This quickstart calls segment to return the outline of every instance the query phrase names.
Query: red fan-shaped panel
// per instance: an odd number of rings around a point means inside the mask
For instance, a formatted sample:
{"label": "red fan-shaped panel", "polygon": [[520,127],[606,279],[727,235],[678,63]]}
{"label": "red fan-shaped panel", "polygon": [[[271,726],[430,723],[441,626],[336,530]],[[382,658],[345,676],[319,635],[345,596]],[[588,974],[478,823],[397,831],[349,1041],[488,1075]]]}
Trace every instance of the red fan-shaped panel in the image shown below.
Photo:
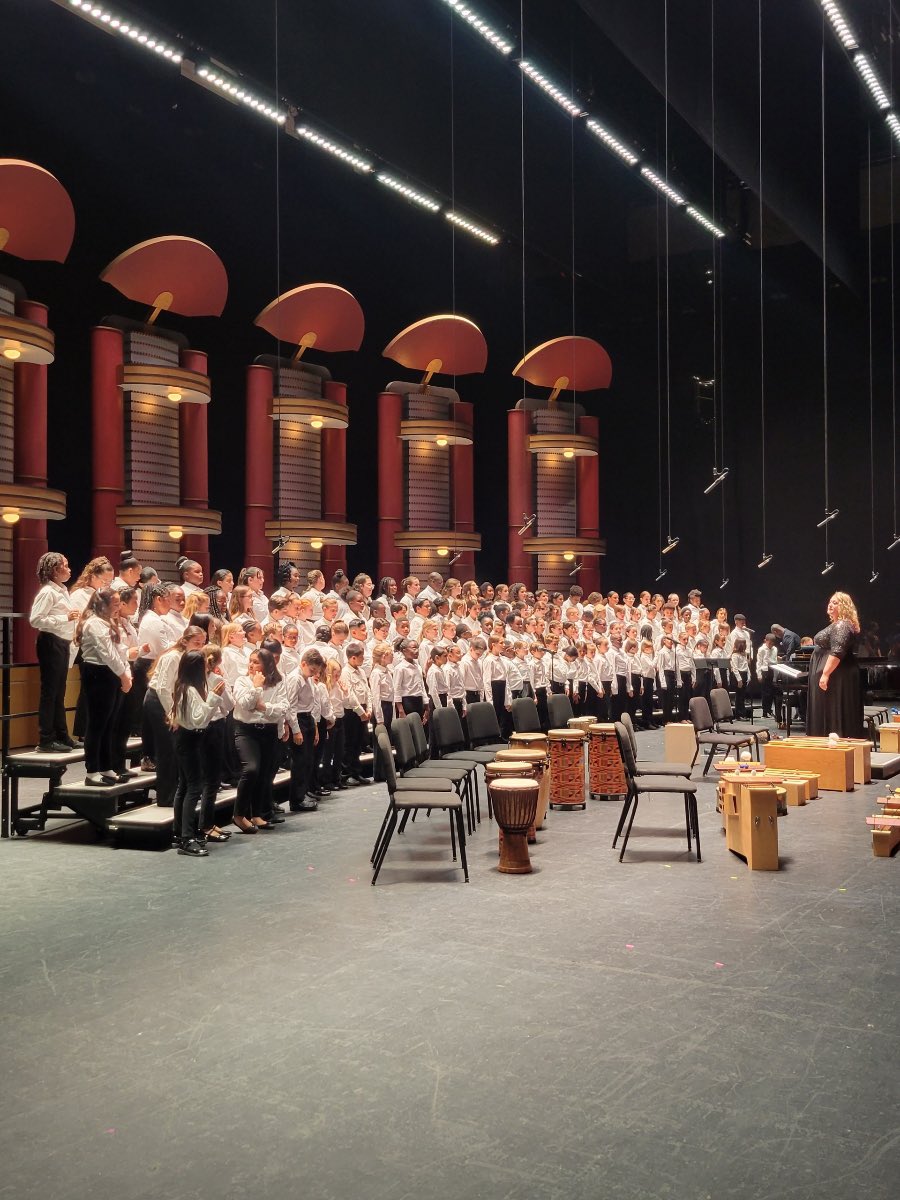
{"label": "red fan-shaped panel", "polygon": [[473,322],[463,317],[445,314],[423,318],[401,331],[384,350],[383,355],[410,369],[422,371],[430,371],[432,362],[439,361],[440,367],[433,368],[437,373],[460,375],[483,372],[487,359],[487,344],[481,331]]}
{"label": "red fan-shaped panel", "polygon": [[16,159],[0,159],[0,249],[23,259],[65,261],[74,238],[75,220],[74,208],[68,193],[54,176],[36,164]]}
{"label": "red fan-shaped panel", "polygon": [[311,335],[316,339],[304,343],[326,352],[357,350],[362,342],[365,324],[363,311],[355,297],[347,290],[337,285],[326,283],[312,283],[297,287],[281,295],[264,308],[256,318],[254,323],[282,341],[298,345]]}
{"label": "red fan-shaped panel", "polygon": [[513,371],[513,375],[524,379],[536,386],[554,388],[563,377],[568,382],[560,385],[563,389],[577,392],[609,388],[612,376],[612,363],[605,349],[593,339],[571,335],[553,339],[534,348],[521,360]]}
{"label": "red fan-shaped panel", "polygon": [[101,278],[129,299],[153,307],[157,306],[184,316],[220,316],[226,302],[228,287],[226,271],[220,259],[209,246],[195,239],[175,235],[154,238],[129,248],[110,263],[101,274]]}

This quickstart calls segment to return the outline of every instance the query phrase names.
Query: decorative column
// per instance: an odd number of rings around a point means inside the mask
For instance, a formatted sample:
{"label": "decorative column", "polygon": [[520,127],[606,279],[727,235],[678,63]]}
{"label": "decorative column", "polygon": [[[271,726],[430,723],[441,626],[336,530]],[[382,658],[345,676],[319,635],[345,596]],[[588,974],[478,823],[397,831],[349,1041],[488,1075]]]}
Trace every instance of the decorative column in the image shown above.
{"label": "decorative column", "polygon": [[122,533],[116,521],[116,509],[125,503],[124,406],[122,392],[119,387],[119,375],[124,359],[123,337],[119,330],[103,326],[92,329],[91,338],[92,366],[92,444],[93,479],[92,494],[93,556],[106,555],[115,567],[123,547]]}
{"label": "decorative column", "polygon": [[[47,452],[47,365],[33,363],[18,363],[14,373],[14,483],[45,490],[48,482]],[[22,519],[13,528],[13,593],[15,611],[27,612],[38,586],[35,573],[37,561],[48,549],[46,519]],[[25,620],[14,623],[13,654],[18,663],[34,661],[36,633]],[[16,315],[44,328],[48,327],[48,310],[45,304],[25,300],[16,304]]]}
{"label": "decorative column", "polygon": [[[347,428],[324,428],[321,433],[322,485],[322,519],[327,522],[345,523],[347,519],[346,454]],[[325,544],[322,553],[322,570],[329,585],[333,574],[338,568],[346,572],[347,566],[346,546]],[[323,395],[326,400],[347,407],[347,384],[332,380],[324,380]]]}
{"label": "decorative column", "polygon": [[395,546],[395,535],[404,530],[405,516],[403,442],[399,439],[403,414],[403,395],[384,391],[378,398],[378,569],[379,577],[391,576],[399,583],[406,573],[404,553]]}
{"label": "decorative column", "polygon": [[272,572],[272,559],[270,542],[266,534],[266,522],[271,521],[273,513],[274,478],[273,469],[274,424],[271,416],[273,395],[273,373],[267,366],[253,365],[247,368],[246,389],[245,486],[246,498],[244,565],[262,569],[269,578]]}
{"label": "decorative column", "polygon": [[[208,405],[188,403],[179,405],[179,454],[181,481],[181,505],[205,511],[209,508],[208,483]],[[203,569],[204,580],[208,582],[211,574],[208,534],[186,532],[181,544],[182,553],[200,564]],[[195,350],[181,350],[180,363],[182,368],[206,376],[208,369],[207,353]]]}
{"label": "decorative column", "polygon": [[[599,455],[583,455],[576,458],[577,536],[584,539],[598,540],[600,536],[599,517]],[[592,592],[600,590],[600,569],[598,557],[585,557],[578,581],[586,596]],[[578,430],[580,434],[592,439],[595,443],[599,443],[599,419],[591,416],[578,417]]]}
{"label": "decorative column", "polygon": [[510,583],[523,582],[530,591],[534,585],[533,558],[524,551],[524,542],[533,535],[533,527],[521,536],[517,533],[523,523],[523,514],[526,519],[534,512],[533,459],[528,447],[531,428],[531,413],[521,408],[508,411],[508,578]]}
{"label": "decorative column", "polygon": [[[458,533],[471,534],[475,533],[474,516],[474,449],[471,439],[469,444],[459,443],[451,445],[451,510],[454,528]],[[463,580],[474,578],[475,572],[474,550],[461,550],[459,560],[452,570],[454,576]],[[473,428],[473,406],[471,402],[459,401],[452,406],[453,419],[468,428],[470,435]]]}

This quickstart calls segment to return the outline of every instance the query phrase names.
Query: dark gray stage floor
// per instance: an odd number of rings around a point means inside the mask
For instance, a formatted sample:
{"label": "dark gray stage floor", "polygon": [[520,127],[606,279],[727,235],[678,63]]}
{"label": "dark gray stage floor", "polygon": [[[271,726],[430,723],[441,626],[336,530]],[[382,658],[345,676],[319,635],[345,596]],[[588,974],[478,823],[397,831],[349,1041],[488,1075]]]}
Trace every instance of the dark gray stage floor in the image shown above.
{"label": "dark gray stage floor", "polygon": [[[84,828],[5,842],[0,849],[3,894],[2,1019],[4,1058],[0,1196],[24,1200],[193,1200],[197,1198],[502,1198],[528,1200],[660,1197],[893,1200],[900,1189],[898,986],[900,860],[874,860],[865,819],[878,785],[847,795],[829,793],[780,820],[782,871],[756,874],[725,850],[710,784],[701,797],[702,864],[685,853],[678,799],[642,805],[625,864],[609,847],[619,805],[592,801],[586,812],[552,814],[528,878],[497,874],[495,829],[484,824],[470,843],[471,884],[451,869],[444,823],[421,821],[392,848],[377,887],[371,888],[368,858],[385,803],[381,787],[344,793],[268,834],[234,838],[202,860],[98,844]],[[660,735],[642,735],[642,754],[662,753]]]}

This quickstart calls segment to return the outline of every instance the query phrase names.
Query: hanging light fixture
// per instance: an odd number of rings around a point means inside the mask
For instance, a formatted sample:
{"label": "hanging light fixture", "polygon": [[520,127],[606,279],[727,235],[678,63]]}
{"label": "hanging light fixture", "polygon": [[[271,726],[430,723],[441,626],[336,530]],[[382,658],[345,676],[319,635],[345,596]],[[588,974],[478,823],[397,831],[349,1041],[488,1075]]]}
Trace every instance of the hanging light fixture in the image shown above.
{"label": "hanging light fixture", "polygon": [[178,526],[173,526],[168,529],[168,537],[175,541],[179,541],[184,537],[184,532],[182,528]]}
{"label": "hanging light fixture", "polygon": [[773,555],[770,553],[766,553],[757,565],[759,569],[767,566],[772,561]]}
{"label": "hanging light fixture", "polygon": [[822,576],[826,575],[833,569],[835,565],[833,561],[828,561],[821,572]]}
{"label": "hanging light fixture", "polygon": [[836,518],[839,514],[839,509],[834,509],[830,510],[826,509],[826,515],[821,521],[817,523],[817,528],[823,528]]}
{"label": "hanging light fixture", "polygon": [[680,542],[680,537],[668,535],[666,543],[661,549],[661,554],[665,555],[670,553],[677,547]]}
{"label": "hanging light fixture", "polygon": [[714,491],[727,477],[729,473],[729,468],[725,467],[718,469],[714,467],[713,474],[713,480],[704,490],[704,494],[708,495]]}

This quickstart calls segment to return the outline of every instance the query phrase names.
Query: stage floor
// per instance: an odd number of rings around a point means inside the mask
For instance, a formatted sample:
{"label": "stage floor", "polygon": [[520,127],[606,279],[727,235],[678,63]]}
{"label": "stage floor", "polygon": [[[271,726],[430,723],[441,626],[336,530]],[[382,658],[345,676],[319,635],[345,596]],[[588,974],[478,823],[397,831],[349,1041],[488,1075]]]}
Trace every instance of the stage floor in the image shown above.
{"label": "stage floor", "polygon": [[[282,1200],[404,1199],[602,1200],[652,1198],[887,1200],[897,1195],[900,861],[874,859],[866,818],[882,785],[827,794],[779,819],[781,871],[753,872],[725,850],[711,779],[699,791],[703,863],[686,853],[680,797],[642,802],[624,864],[610,847],[620,803],[591,801],[585,812],[553,812],[533,854],[534,875],[515,877],[496,873],[496,826],[484,822],[470,842],[470,885],[450,865],[447,823],[436,814],[395,839],[374,889],[368,859],[386,802],[383,786],[341,792],[269,833],[231,839],[198,861],[159,851],[110,848],[82,826],[0,843],[4,1070],[1,1196],[24,1200]],[[642,757],[662,757],[662,735],[639,734]]]}

